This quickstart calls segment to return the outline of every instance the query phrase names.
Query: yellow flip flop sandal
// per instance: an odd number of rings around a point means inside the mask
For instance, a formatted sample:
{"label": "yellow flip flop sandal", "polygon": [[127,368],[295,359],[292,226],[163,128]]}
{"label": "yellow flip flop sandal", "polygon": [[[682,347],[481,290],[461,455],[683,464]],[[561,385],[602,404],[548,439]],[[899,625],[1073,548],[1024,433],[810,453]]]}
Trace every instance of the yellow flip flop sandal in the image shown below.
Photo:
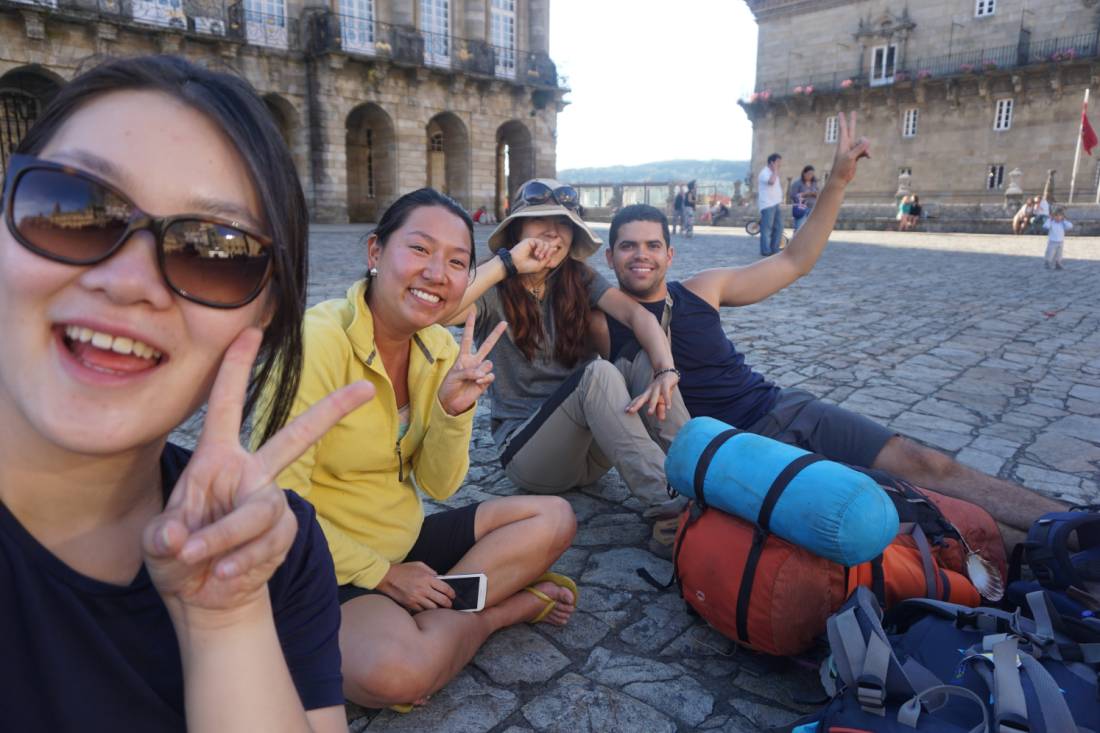
{"label": "yellow flip flop sandal", "polygon": [[573,596],[575,608],[579,603],[579,592],[576,584],[570,577],[554,572],[547,572],[533,582],[531,586],[524,588],[524,590],[534,595],[546,604],[542,611],[528,623],[533,625],[541,622],[553,611],[557,604],[555,600],[533,586],[539,583],[550,581],[556,585],[570,590]]}
{"label": "yellow flip flop sandal", "polygon": [[413,704],[409,703],[410,704],[398,704],[390,705],[389,709],[397,713],[402,714],[406,714],[411,712],[414,708]]}

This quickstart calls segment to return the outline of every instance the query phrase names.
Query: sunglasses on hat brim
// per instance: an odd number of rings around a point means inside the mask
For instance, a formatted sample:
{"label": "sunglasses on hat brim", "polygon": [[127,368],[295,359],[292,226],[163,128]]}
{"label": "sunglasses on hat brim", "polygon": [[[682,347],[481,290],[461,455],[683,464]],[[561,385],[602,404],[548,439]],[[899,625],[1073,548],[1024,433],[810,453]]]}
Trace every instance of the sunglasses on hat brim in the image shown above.
{"label": "sunglasses on hat brim", "polygon": [[566,185],[554,189],[546,184],[539,181],[530,181],[522,187],[517,196],[517,200],[513,210],[526,206],[543,205],[552,202],[572,211],[577,209],[579,205],[579,194],[572,186]]}

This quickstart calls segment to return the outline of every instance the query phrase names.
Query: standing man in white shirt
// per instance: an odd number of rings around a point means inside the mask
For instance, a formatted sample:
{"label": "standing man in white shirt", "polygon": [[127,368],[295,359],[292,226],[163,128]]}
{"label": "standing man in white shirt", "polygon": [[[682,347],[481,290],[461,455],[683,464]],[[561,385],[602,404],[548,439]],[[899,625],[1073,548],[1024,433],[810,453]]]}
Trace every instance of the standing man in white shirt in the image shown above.
{"label": "standing man in white shirt", "polygon": [[767,164],[758,175],[758,207],[760,211],[760,255],[765,257],[779,252],[783,228],[782,207],[783,197],[783,189],[780,177],[781,156],[777,153],[772,153],[767,160]]}

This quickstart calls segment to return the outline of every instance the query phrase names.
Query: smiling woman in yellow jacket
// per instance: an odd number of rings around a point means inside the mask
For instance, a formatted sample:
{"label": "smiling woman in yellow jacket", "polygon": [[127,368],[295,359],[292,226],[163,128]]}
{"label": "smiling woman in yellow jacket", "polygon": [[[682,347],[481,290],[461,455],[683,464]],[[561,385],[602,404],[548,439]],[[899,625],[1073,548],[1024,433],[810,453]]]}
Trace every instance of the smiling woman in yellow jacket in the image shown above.
{"label": "smiling woman in yellow jacket", "polygon": [[[523,621],[565,624],[577,603],[575,584],[545,570],[570,546],[576,522],[569,504],[555,497],[507,497],[425,516],[417,489],[436,499],[446,499],[460,487],[467,471],[474,406],[492,380],[492,364],[483,358],[507,325],[502,324],[476,354],[472,348],[472,325],[468,323],[460,347],[441,325],[459,306],[471,276],[474,254],[472,221],[459,204],[431,189],[422,189],[401,197],[386,211],[367,241],[370,272],[341,299],[321,303],[306,312],[304,370],[291,418],[337,388],[363,379],[374,385],[374,400],[344,418],[279,478],[279,485],[296,489],[314,505],[334,558],[340,590],[342,621],[340,634],[345,694],[360,705],[402,707],[424,701],[459,672],[493,631]],[[450,573],[485,573],[488,578],[485,610],[475,614],[452,610],[453,590],[436,576]],[[513,254],[517,267],[537,269],[539,253],[532,248]]]}

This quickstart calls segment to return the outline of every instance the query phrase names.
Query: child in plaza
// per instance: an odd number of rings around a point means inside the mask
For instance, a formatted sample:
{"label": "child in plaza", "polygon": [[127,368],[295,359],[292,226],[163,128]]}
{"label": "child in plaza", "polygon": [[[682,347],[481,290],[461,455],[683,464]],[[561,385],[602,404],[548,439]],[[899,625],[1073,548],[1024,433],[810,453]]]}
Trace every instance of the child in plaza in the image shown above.
{"label": "child in plaza", "polygon": [[1048,231],[1048,242],[1044,259],[1046,269],[1064,269],[1063,263],[1063,249],[1065,236],[1073,227],[1073,223],[1066,219],[1064,209],[1060,207],[1055,209],[1052,216],[1043,223],[1043,228]]}
{"label": "child in plaza", "polygon": [[[460,346],[441,325],[454,315],[472,280],[475,259],[473,223],[459,203],[427,187],[402,196],[388,208],[367,240],[368,273],[348,289],[346,298],[325,301],[306,311],[305,354],[300,385],[289,416],[306,411],[319,397],[346,384],[367,380],[377,395],[367,406],[345,417],[278,477],[283,485],[298,487],[315,507],[335,563],[342,617],[340,645],[347,698],[369,708],[388,706],[403,712],[436,692],[457,675],[494,631],[520,622],[566,624],[578,599],[574,581],[546,570],[571,545],[576,523],[570,504],[556,497],[505,497],[425,516],[421,493],[441,501],[456,493],[467,473],[475,402],[494,380],[493,364],[485,359],[506,326],[502,323],[488,334],[476,354],[472,349],[474,316],[468,317]],[[485,610],[477,614],[452,610],[453,588],[437,576],[466,573],[487,574]]]}
{"label": "child in plaza", "polygon": [[[241,447],[238,434],[258,388],[271,387],[273,412],[283,419],[296,385],[307,256],[307,211],[292,159],[264,103],[244,81],[167,56],[106,61],[65,85],[24,137],[7,164],[0,238],[0,468],[0,706],[1,728],[13,731],[346,731],[337,641],[339,613],[332,561],[310,505],[274,482],[276,474],[347,412],[371,397],[369,385],[357,383],[326,397],[250,454]],[[168,434],[205,402],[209,410],[194,454],[168,442]]]}

